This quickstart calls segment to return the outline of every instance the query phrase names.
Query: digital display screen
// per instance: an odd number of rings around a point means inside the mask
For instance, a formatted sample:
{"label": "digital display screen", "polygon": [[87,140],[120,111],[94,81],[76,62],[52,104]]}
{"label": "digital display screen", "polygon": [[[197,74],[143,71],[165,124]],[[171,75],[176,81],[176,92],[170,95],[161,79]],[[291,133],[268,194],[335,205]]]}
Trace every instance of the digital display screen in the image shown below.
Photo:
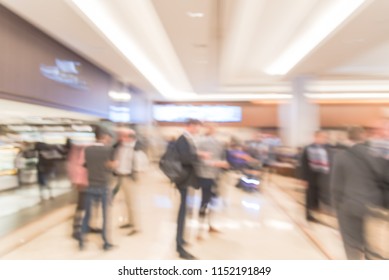
{"label": "digital display screen", "polygon": [[185,122],[186,120],[191,118],[209,122],[240,122],[242,119],[242,112],[241,107],[237,106],[215,105],[203,105],[199,106],[187,105],[154,105],[153,110],[154,120],[161,122]]}

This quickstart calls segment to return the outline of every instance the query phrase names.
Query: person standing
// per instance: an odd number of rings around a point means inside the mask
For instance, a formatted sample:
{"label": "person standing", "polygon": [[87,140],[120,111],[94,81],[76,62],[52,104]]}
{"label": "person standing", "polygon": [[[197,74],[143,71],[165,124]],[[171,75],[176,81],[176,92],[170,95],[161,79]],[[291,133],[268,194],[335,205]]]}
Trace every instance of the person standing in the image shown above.
{"label": "person standing", "polygon": [[311,212],[319,209],[319,203],[320,191],[326,188],[325,184],[328,178],[330,170],[330,161],[327,146],[327,133],[323,131],[317,131],[314,135],[314,143],[311,144],[304,148],[301,160],[301,179],[306,181],[306,219],[309,221],[316,221]]}
{"label": "person standing", "polygon": [[367,215],[369,207],[380,207],[385,208],[384,190],[383,185],[389,181],[389,175],[387,171],[388,166],[384,158],[375,157],[372,153],[366,142],[366,134],[363,128],[356,127],[349,130],[349,138],[353,145],[347,149],[336,154],[331,174],[331,187],[333,199],[333,204],[336,210],[340,229],[346,253],[348,259],[357,260],[364,259],[365,253],[364,218]]}
{"label": "person standing", "polygon": [[137,142],[135,131],[129,129],[123,128],[118,131],[119,141],[118,143],[114,145],[114,157],[117,162],[117,167],[114,173],[118,178],[117,191],[121,190],[123,194],[126,203],[128,223],[121,226],[121,228],[133,228],[128,235],[132,235],[138,232],[138,226],[135,220],[134,213],[134,209],[136,193],[135,189],[136,187],[135,182],[138,178],[136,167],[136,152],[141,151],[142,146],[138,140]]}
{"label": "person standing", "polygon": [[[211,225],[209,205],[213,199],[217,196],[217,182],[222,168],[229,168],[225,158],[226,152],[222,144],[215,138],[216,128],[215,124],[206,124],[206,134],[202,137],[199,138],[196,144],[198,150],[209,154],[209,159],[200,159],[197,166],[198,184],[200,186],[202,197],[199,215],[202,224],[208,215],[209,232],[219,232]],[[201,239],[201,234],[200,232],[197,239]]]}
{"label": "person standing", "polygon": [[51,179],[54,177],[56,169],[56,161],[63,159],[64,155],[60,153],[63,151],[57,146],[48,144],[43,142],[37,142],[35,145],[35,149],[38,153],[38,158],[37,171],[41,202],[45,201],[44,200],[44,189],[48,190],[50,199],[54,199],[54,198],[51,186]]}
{"label": "person standing", "polygon": [[176,245],[176,249],[182,259],[195,259],[195,257],[188,252],[184,248],[187,243],[184,239],[184,233],[186,213],[186,206],[187,194],[189,186],[195,187],[198,185],[197,181],[197,177],[195,169],[197,163],[199,159],[199,156],[195,144],[194,136],[198,134],[201,125],[200,121],[193,119],[187,120],[185,131],[177,140],[175,144],[179,156],[179,160],[183,167],[187,175],[185,179],[178,183],[175,184],[180,194],[180,202],[177,223]]}
{"label": "person standing", "polygon": [[86,148],[85,151],[85,165],[87,169],[89,186],[85,191],[85,215],[83,219],[81,233],[78,239],[80,249],[84,249],[84,236],[88,231],[93,202],[98,201],[102,208],[102,213],[103,223],[102,228],[103,250],[109,250],[113,248],[113,246],[109,240],[108,235],[108,219],[111,202],[111,191],[109,187],[112,171],[116,166],[116,162],[112,160],[112,147],[110,146],[112,139],[110,132],[102,128],[98,128],[96,131],[96,135],[97,143]]}

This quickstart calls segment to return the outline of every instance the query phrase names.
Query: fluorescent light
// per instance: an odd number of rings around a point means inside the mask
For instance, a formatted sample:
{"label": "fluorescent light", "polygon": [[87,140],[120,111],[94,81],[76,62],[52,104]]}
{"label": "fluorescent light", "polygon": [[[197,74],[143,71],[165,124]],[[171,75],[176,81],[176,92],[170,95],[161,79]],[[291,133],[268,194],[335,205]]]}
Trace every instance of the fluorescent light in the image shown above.
{"label": "fluorescent light", "polygon": [[178,91],[171,86],[164,76],[150,60],[145,54],[132,37],[128,36],[127,32],[120,26],[104,5],[108,1],[80,0],[71,0],[75,5],[103,34],[141,73],[162,95],[168,98],[179,98],[186,95],[195,95],[195,93],[191,92]]}
{"label": "fluorescent light", "polygon": [[187,12],[187,14],[189,17],[196,18],[200,18],[204,17],[204,13],[198,12]]}
{"label": "fluorescent light", "polygon": [[217,94],[200,94],[193,97],[184,97],[177,100],[175,101],[240,101],[247,100],[251,101],[256,100],[282,100],[291,99],[293,95],[289,94],[280,94],[276,93],[260,94],[244,93],[230,94],[219,93]]}
{"label": "fluorescent light", "polygon": [[321,42],[329,35],[343,22],[359,8],[366,0],[337,0],[339,1],[334,1],[330,8],[316,21],[304,32],[300,36],[297,40],[295,40],[279,58],[265,70],[266,73],[272,75],[283,75],[287,73],[300,61],[308,54]]}
{"label": "fluorescent light", "polygon": [[354,92],[352,93],[363,92],[389,92],[389,83],[385,81],[370,81],[366,82],[356,81],[349,81],[345,82],[338,82],[320,83],[316,83],[307,86],[307,90],[310,92],[344,92],[349,93]]}
{"label": "fluorescent light", "polygon": [[122,92],[110,91],[108,94],[113,100],[118,101],[126,102],[131,100],[131,95],[127,92]]}
{"label": "fluorescent light", "polygon": [[318,99],[322,100],[327,99],[389,99],[389,93],[315,93],[317,94],[306,93],[305,96],[311,99]]}
{"label": "fluorescent light", "polygon": [[289,85],[278,85],[276,86],[232,86],[222,87],[219,91],[226,92],[247,92],[245,93],[252,92],[259,93],[280,92],[291,92],[291,86]]}

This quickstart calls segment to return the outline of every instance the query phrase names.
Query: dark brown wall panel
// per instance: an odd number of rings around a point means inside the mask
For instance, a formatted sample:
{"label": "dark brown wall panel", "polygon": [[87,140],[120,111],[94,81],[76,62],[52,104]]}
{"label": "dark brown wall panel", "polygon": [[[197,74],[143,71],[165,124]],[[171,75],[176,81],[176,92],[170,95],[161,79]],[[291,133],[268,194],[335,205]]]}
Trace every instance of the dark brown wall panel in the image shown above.
{"label": "dark brown wall panel", "polygon": [[[109,99],[107,93],[111,83],[111,76],[62,45],[0,5],[0,98],[5,98],[24,101],[98,115],[107,116]],[[67,81],[78,78],[79,84],[86,83],[86,87],[82,89],[52,80],[44,76],[41,71],[41,67],[54,72],[59,70],[58,75],[51,75],[57,78],[62,76]],[[56,59],[77,63],[77,74],[64,71],[56,65]]]}

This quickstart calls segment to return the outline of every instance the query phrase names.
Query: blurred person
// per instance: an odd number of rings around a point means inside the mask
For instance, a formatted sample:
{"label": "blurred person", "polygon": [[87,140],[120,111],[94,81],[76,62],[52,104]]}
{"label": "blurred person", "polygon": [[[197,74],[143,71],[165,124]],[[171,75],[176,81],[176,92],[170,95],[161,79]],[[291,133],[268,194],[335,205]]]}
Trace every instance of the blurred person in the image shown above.
{"label": "blurred person", "polygon": [[382,157],[386,159],[389,159],[389,120],[384,119],[382,120],[376,121],[372,129],[371,134],[368,141],[371,149],[375,156]]}
{"label": "blurred person", "polygon": [[238,173],[239,175],[238,181],[235,186],[249,192],[255,191],[259,190],[261,170],[261,162],[258,160],[250,156],[248,152],[245,151],[242,144],[236,139],[232,139],[230,147],[227,149],[227,153],[226,159],[231,169]]}
{"label": "blurred person", "polygon": [[182,259],[195,259],[195,257],[185,250],[185,246],[187,243],[184,239],[184,233],[186,213],[186,207],[188,188],[198,186],[197,177],[195,169],[197,163],[199,159],[199,154],[196,147],[194,138],[199,132],[201,126],[201,122],[194,119],[189,119],[186,124],[185,130],[175,143],[176,148],[179,156],[179,160],[183,167],[186,173],[186,178],[182,181],[175,184],[180,194],[180,202],[177,222],[176,245],[176,249]]}
{"label": "blurred person", "polygon": [[85,163],[88,173],[88,188],[86,188],[85,207],[85,215],[83,219],[81,235],[78,237],[80,250],[84,248],[84,234],[88,232],[89,222],[91,214],[92,206],[93,201],[101,202],[103,223],[102,228],[103,250],[109,250],[114,247],[108,239],[108,217],[111,204],[110,176],[117,165],[115,161],[112,160],[112,148],[110,145],[112,140],[112,136],[109,131],[103,128],[96,128],[96,135],[97,143],[86,148],[85,151]]}
{"label": "blurred person", "polygon": [[255,161],[255,160],[248,152],[244,151],[243,146],[238,139],[234,138],[231,141],[229,148],[227,150],[226,154],[227,154],[226,158],[229,164],[232,168],[232,169],[239,170],[243,169],[248,167],[247,166],[248,162]]}
{"label": "blurred person", "polygon": [[247,142],[246,149],[250,156],[258,160],[259,160],[262,165],[267,165],[267,164],[269,160],[269,145],[264,141],[265,139],[265,135],[259,131],[254,134],[253,139]]}
{"label": "blurred person", "polygon": [[[206,132],[204,136],[198,138],[196,145],[198,150],[209,154],[209,158],[205,159],[200,159],[197,166],[196,171],[198,178],[198,184],[201,190],[202,197],[199,215],[201,224],[203,224],[208,215],[209,233],[219,232],[212,226],[211,221],[210,213],[206,214],[209,210],[209,205],[213,199],[217,197],[217,181],[220,175],[222,168],[228,168],[228,164],[225,159],[225,147],[215,138],[216,130],[216,124],[205,124]],[[201,231],[198,236],[198,239],[201,239]]]}
{"label": "blurred person", "polygon": [[336,154],[334,163],[331,174],[331,188],[333,196],[334,204],[337,214],[341,233],[347,258],[354,260],[364,259],[365,252],[364,219],[369,207],[385,207],[383,183],[387,184],[389,180],[388,163],[382,158],[374,157],[366,144],[367,136],[365,130],[359,127],[349,129],[349,138],[353,145],[349,148]]}
{"label": "blurred person", "polygon": [[317,131],[314,135],[314,143],[311,144],[304,148],[301,158],[301,179],[306,181],[306,219],[309,221],[318,221],[313,216],[313,211],[319,210],[319,204],[320,192],[327,188],[329,189],[328,182],[330,170],[330,162],[327,144],[327,133],[323,131]]}
{"label": "blurred person", "polygon": [[38,158],[37,152],[35,149],[34,144],[25,141],[21,143],[20,142],[19,151],[15,159],[15,165],[18,171],[18,182],[20,186],[27,182],[28,183],[34,182],[34,173],[32,172],[27,172],[29,171],[36,170],[37,168],[37,161],[34,160]]}
{"label": "blurred person", "polygon": [[[88,175],[87,170],[85,166],[85,149],[88,145],[77,145],[69,142],[69,151],[67,161],[67,168],[68,176],[73,186],[77,191],[78,196],[76,210],[75,215],[73,221],[73,232],[72,236],[77,239],[81,232],[82,223],[85,212],[86,193],[86,189],[88,186]],[[88,232],[95,233],[102,232],[99,229],[88,226]]]}
{"label": "blurred person", "polygon": [[136,169],[136,152],[142,150],[142,143],[136,139],[136,135],[134,130],[126,128],[122,128],[118,130],[118,142],[113,147],[114,158],[117,162],[117,166],[114,172],[118,179],[118,183],[115,192],[121,190],[123,194],[126,203],[128,223],[121,226],[121,228],[132,228],[129,234],[130,235],[136,234],[138,230],[134,215],[134,205],[136,200],[135,183],[138,179],[138,173]]}
{"label": "blurred person", "polygon": [[38,161],[37,168],[38,180],[40,195],[41,202],[44,201],[44,189],[47,189],[49,193],[49,198],[52,199],[54,198],[50,182],[55,173],[56,167],[56,161],[63,159],[62,149],[55,145],[51,145],[43,142],[37,142],[35,145],[35,149],[38,153]]}

